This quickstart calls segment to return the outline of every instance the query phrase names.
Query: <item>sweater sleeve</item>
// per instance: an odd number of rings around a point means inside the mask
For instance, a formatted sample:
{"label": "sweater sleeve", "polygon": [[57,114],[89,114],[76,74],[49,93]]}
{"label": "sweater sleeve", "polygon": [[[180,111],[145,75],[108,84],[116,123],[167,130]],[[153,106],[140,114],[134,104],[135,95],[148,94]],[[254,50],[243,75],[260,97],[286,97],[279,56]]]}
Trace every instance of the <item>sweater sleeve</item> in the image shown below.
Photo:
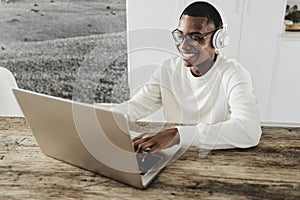
{"label": "sweater sleeve", "polygon": [[200,147],[202,149],[218,149],[241,148],[246,148],[258,145],[261,135],[261,129],[256,97],[255,97],[249,73],[245,70],[239,69],[228,81],[227,101],[229,108],[229,119],[225,121],[212,124],[208,124],[200,123],[194,126],[184,126],[178,127],[181,145],[194,146]]}
{"label": "sweater sleeve", "polygon": [[145,117],[148,116],[160,108],[162,104],[161,101],[161,90],[160,86],[161,72],[161,67],[159,67],[152,75],[149,81],[142,87],[138,91],[131,99],[115,107],[114,108],[115,111],[121,112],[126,114],[129,116],[130,120],[134,121]]}

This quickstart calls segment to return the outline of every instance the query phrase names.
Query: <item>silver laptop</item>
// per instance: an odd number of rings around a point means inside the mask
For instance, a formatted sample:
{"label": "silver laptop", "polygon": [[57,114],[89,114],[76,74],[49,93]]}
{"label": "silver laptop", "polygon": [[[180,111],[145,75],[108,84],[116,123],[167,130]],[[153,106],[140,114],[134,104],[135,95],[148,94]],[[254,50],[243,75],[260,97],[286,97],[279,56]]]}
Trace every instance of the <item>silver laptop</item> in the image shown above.
{"label": "silver laptop", "polygon": [[177,145],[154,154],[140,153],[135,153],[132,143],[132,136],[129,127],[126,115],[118,113],[104,107],[81,103],[20,89],[13,89],[14,94],[22,110],[43,153],[51,157],[79,167],[105,176],[129,185],[139,188],[146,188],[165,166],[171,162],[180,147]]}

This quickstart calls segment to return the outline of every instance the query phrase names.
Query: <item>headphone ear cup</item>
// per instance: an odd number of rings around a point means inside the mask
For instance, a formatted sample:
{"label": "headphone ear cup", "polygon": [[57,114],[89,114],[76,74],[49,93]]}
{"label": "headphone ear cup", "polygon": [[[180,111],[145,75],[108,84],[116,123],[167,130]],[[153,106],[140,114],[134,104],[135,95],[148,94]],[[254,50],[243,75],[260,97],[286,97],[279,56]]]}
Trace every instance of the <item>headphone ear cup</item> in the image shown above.
{"label": "headphone ear cup", "polygon": [[213,36],[212,41],[212,46],[216,49],[220,49],[226,47],[229,43],[229,41],[230,39],[226,29],[220,29],[216,31]]}
{"label": "headphone ear cup", "polygon": [[218,43],[219,39],[220,36],[219,36],[221,29],[220,29],[218,30],[214,33],[214,34],[212,38],[212,46],[216,49],[218,49],[219,45],[218,46],[219,41]]}

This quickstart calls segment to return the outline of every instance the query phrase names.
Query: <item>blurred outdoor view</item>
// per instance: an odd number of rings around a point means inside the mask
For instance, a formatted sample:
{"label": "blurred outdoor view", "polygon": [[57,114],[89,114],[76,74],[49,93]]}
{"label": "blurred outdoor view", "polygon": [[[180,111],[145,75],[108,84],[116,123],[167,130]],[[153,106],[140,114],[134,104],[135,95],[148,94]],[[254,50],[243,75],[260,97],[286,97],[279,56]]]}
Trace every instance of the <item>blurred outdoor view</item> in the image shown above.
{"label": "blurred outdoor view", "polygon": [[63,98],[72,99],[74,87],[82,96],[77,100],[86,101],[102,102],[106,103],[110,102],[119,103],[129,98],[129,92],[127,78],[126,10],[126,1],[122,0],[1,0],[0,5],[0,66],[7,68],[13,73],[17,81],[18,87]]}

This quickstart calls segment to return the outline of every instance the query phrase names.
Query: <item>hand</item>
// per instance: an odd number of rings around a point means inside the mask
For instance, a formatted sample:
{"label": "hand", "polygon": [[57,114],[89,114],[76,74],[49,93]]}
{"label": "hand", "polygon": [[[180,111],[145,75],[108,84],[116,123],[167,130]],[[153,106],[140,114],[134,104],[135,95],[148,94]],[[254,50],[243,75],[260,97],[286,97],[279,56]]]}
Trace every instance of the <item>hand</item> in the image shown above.
{"label": "hand", "polygon": [[170,128],[172,129],[167,129],[159,132],[157,133],[145,133],[140,135],[140,136],[133,138],[133,142],[135,150],[135,151],[139,153],[144,152],[155,152],[165,148],[167,148],[179,143],[180,138],[179,137],[179,133],[177,128]]}

